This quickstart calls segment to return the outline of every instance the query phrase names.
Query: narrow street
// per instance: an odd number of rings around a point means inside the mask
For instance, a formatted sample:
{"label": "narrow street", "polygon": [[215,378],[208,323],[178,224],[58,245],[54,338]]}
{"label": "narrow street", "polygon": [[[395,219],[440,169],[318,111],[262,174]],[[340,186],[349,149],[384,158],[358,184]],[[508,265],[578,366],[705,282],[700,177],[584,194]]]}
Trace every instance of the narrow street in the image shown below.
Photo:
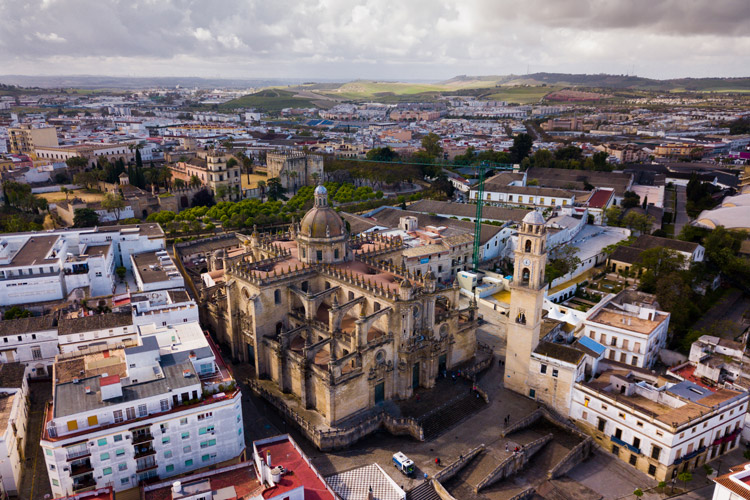
{"label": "narrow street", "polygon": [[25,447],[25,461],[21,485],[18,498],[23,499],[40,500],[50,498],[51,492],[43,451],[40,445],[40,440],[43,422],[44,407],[46,402],[51,399],[51,381],[43,382],[29,382],[29,388],[30,408]]}

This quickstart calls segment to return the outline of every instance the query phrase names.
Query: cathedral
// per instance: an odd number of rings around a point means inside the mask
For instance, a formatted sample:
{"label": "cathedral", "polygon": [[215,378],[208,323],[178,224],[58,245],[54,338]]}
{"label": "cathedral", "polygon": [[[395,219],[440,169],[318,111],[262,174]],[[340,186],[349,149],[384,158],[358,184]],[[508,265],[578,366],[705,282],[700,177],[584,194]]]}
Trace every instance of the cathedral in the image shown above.
{"label": "cathedral", "polygon": [[239,257],[224,260],[224,288],[220,298],[227,301],[222,308],[228,339],[235,357],[254,366],[257,377],[273,380],[279,391],[293,394],[306,409],[314,410],[333,426],[384,401],[409,398],[417,387],[431,388],[439,376],[472,359],[477,347],[475,305],[459,308],[459,287],[440,284],[432,272],[420,276],[409,273],[401,264],[404,247],[400,239],[375,235],[351,237],[342,218],[329,206],[326,188],[318,185],[314,193],[314,207],[283,235],[261,235],[255,230],[245,242],[246,252]]}

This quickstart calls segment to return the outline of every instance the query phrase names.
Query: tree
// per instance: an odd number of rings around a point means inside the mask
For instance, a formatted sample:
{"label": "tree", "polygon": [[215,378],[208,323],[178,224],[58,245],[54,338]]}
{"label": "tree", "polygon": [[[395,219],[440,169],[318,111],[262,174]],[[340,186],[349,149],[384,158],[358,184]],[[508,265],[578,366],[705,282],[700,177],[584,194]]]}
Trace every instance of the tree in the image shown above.
{"label": "tree", "polygon": [[692,481],[693,477],[691,472],[687,471],[684,471],[679,474],[678,473],[677,479],[684,482],[685,488],[686,490],[687,488],[687,483],[691,481]]}
{"label": "tree", "polygon": [[637,207],[640,203],[640,198],[638,194],[632,191],[625,191],[623,199],[621,206],[626,209]]}
{"label": "tree", "polygon": [[514,137],[513,145],[510,149],[511,159],[513,163],[519,163],[524,159],[528,157],[533,147],[533,139],[529,134],[521,133]]}
{"label": "tree", "polygon": [[540,149],[534,153],[532,160],[533,166],[538,167],[545,168],[549,168],[553,166],[554,161],[554,157],[552,153],[547,149]]}
{"label": "tree", "polygon": [[[257,188],[259,189],[261,197],[261,201],[265,200],[266,186],[266,182],[262,180],[259,180],[257,184]],[[318,175],[317,173],[313,173],[313,178]]]}
{"label": "tree", "polygon": [[135,155],[135,159],[136,169],[142,169],[143,167],[143,163],[141,154],[139,148],[136,148]]}
{"label": "tree", "polygon": [[609,156],[606,152],[602,151],[595,153],[592,157],[593,163],[596,171],[606,171],[610,170],[609,165],[607,161]]}
{"label": "tree", "polygon": [[243,152],[241,152],[236,155],[239,157],[241,164],[241,168],[243,172],[247,175],[247,179],[248,185],[250,182],[250,177],[253,172],[253,165],[254,161],[252,156],[248,156]]}
{"label": "tree", "polygon": [[101,205],[103,209],[114,212],[115,217],[117,222],[119,221],[120,217],[121,210],[125,207],[125,201],[121,195],[116,195],[111,193],[107,193],[101,201]]}
{"label": "tree", "polygon": [[216,188],[215,192],[216,196],[223,201],[224,201],[228,193],[228,189],[226,185],[220,185]]}
{"label": "tree", "polygon": [[448,199],[452,198],[455,192],[455,188],[454,186],[443,172],[441,172],[432,184],[432,188],[443,193]]}
{"label": "tree", "polygon": [[372,149],[367,152],[366,156],[366,160],[387,162],[397,159],[399,155],[388,146],[384,146],[386,147]]}
{"label": "tree", "polygon": [[545,275],[548,282],[552,282],[556,278],[563,276],[573,271],[582,262],[576,255],[579,249],[569,244],[567,244],[554,251],[546,266]]}
{"label": "tree", "polygon": [[75,184],[82,185],[87,189],[89,189],[98,182],[97,174],[92,171],[83,171],[75,174],[73,180]]}
{"label": "tree", "polygon": [[426,135],[422,137],[421,144],[422,148],[428,157],[434,159],[442,156],[443,150],[441,143],[440,145],[441,138],[436,134],[431,132]]}
{"label": "tree", "polygon": [[685,266],[685,257],[680,253],[665,247],[655,247],[642,252],[634,266],[642,273],[640,283],[640,288],[644,291],[651,293],[655,292],[657,282],[674,273],[680,272]]}
{"label": "tree", "polygon": [[63,186],[60,188],[60,192],[64,194],[66,199],[66,202],[69,201],[69,197],[71,193],[71,190],[64,186]]}
{"label": "tree", "polygon": [[605,211],[605,221],[608,226],[620,226],[620,220],[622,216],[622,210],[620,207],[615,205],[616,206],[612,206]]}
{"label": "tree", "polygon": [[633,493],[635,497],[640,498],[645,494],[641,488],[636,488]]}
{"label": "tree", "polygon": [[115,270],[116,275],[117,275],[121,282],[123,282],[125,278],[126,274],[126,268],[123,266],[118,266]]}
{"label": "tree", "polygon": [[9,320],[32,317],[31,311],[22,308],[16,305],[17,306],[13,306],[6,311],[3,317],[3,320]]}
{"label": "tree", "polygon": [[277,177],[272,178],[268,179],[267,184],[267,193],[270,201],[284,200],[288,200],[286,196],[284,196],[285,190],[279,178]]}
{"label": "tree", "polygon": [[214,197],[211,193],[207,188],[203,188],[196,193],[193,197],[192,202],[192,207],[198,207],[202,206],[205,207],[209,207],[215,205]]}
{"label": "tree", "polygon": [[654,217],[631,210],[622,218],[622,222],[627,228],[640,233],[641,234],[649,234],[654,224]]}
{"label": "tree", "polygon": [[189,182],[190,187],[197,187],[201,185],[202,183],[201,179],[196,175],[191,175]]}
{"label": "tree", "polygon": [[97,213],[93,210],[89,208],[81,208],[75,210],[74,215],[74,227],[80,228],[97,226],[99,222],[99,217]]}
{"label": "tree", "polygon": [[78,156],[74,156],[65,160],[67,167],[74,170],[80,170],[86,168],[88,165],[88,159]]}

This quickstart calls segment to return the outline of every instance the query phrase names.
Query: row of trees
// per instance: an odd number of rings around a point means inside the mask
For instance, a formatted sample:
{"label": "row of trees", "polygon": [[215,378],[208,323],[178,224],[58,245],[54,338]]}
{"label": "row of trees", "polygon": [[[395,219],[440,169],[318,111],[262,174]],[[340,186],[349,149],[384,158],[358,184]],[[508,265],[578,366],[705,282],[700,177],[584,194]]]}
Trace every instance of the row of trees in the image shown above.
{"label": "row of trees", "polygon": [[605,211],[605,220],[608,226],[621,227],[626,227],[641,234],[649,234],[655,222],[654,217],[635,210],[629,210],[626,214],[620,206],[612,206]]}
{"label": "row of trees", "polygon": [[607,162],[608,154],[605,152],[598,152],[589,157],[584,157],[582,149],[575,146],[569,145],[552,152],[546,149],[541,149],[521,162],[522,171],[531,167],[552,168],[598,171],[612,171],[615,167]]}

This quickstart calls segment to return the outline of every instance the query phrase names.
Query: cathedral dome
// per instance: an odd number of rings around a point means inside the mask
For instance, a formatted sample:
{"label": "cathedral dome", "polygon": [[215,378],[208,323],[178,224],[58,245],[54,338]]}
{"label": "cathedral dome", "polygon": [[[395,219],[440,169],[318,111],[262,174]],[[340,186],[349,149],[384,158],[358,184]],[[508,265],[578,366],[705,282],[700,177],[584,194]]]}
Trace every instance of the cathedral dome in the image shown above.
{"label": "cathedral dome", "polygon": [[316,206],[306,213],[300,224],[300,235],[307,237],[317,238],[338,237],[344,235],[345,231],[344,222],[336,211],[327,206],[321,207]]}
{"label": "cathedral dome", "polygon": [[532,224],[544,224],[545,220],[543,216],[537,211],[532,211],[525,215],[523,219],[523,223]]}

